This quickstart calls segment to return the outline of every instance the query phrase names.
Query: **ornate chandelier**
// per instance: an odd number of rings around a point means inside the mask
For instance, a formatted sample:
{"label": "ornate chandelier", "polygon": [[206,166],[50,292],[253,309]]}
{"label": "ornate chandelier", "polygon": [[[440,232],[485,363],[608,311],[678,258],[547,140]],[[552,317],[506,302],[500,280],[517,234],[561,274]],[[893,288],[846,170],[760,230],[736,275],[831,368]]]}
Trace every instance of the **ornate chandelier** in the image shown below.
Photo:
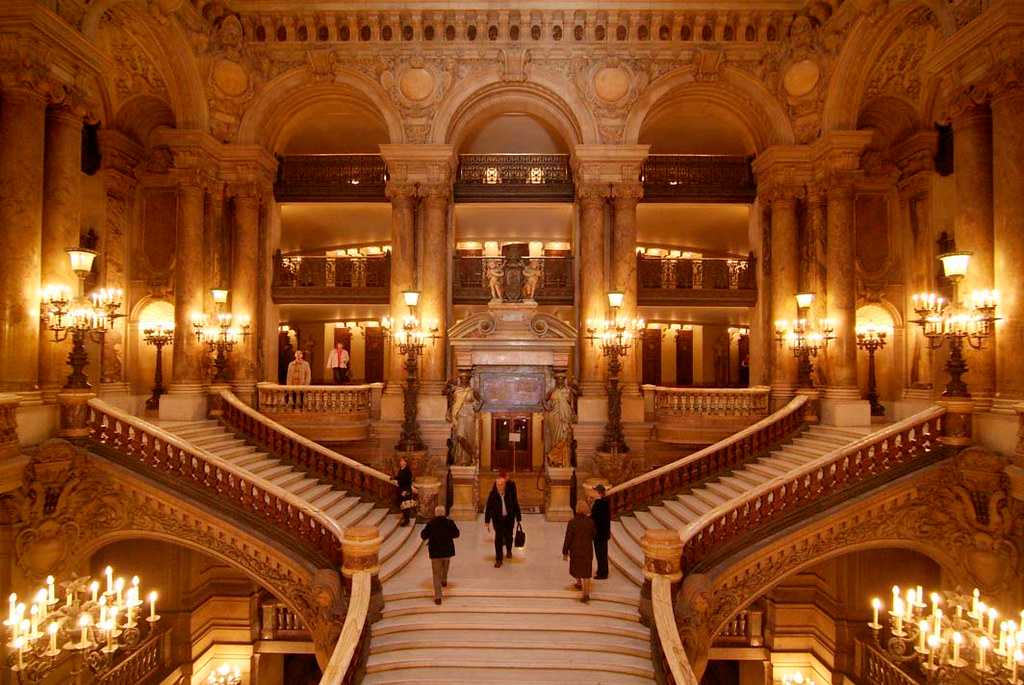
{"label": "ornate chandelier", "polygon": [[38,682],[65,656],[80,657],[91,672],[99,673],[112,666],[118,652],[131,652],[154,627],[161,617],[156,613],[157,592],[149,592],[148,599],[149,611],[146,617],[139,576],[135,576],[128,582],[122,577],[114,578],[112,567],[106,566],[104,573],[106,578],[105,591],[100,592],[100,582],[87,577],[77,578],[62,584],[64,599],[61,603],[53,575],[46,578],[46,585],[34,594],[29,605],[19,601],[17,594],[10,594],[8,617],[3,621],[9,665],[22,682]]}
{"label": "ornate chandelier", "polygon": [[586,322],[588,340],[599,345],[608,363],[606,391],[608,398],[608,419],[603,440],[597,450],[607,453],[628,452],[629,448],[626,443],[621,420],[621,402],[622,390],[619,384],[619,376],[622,367],[621,358],[626,356],[637,343],[638,335],[645,327],[645,321],[640,318],[628,319],[617,314],[624,301],[624,293],[615,291],[607,293],[610,314],[605,320],[590,320]]}
{"label": "ornate chandelier", "polygon": [[[217,322],[215,326],[210,325],[208,316],[204,313],[193,313],[191,317],[192,324],[197,341],[206,344],[208,351],[213,357],[213,383],[228,381],[227,370],[228,362],[227,358],[234,346],[250,334],[250,317],[238,317],[238,326],[233,325],[234,321],[231,313],[219,311],[217,315]],[[226,306],[228,291],[224,289],[213,289],[210,294],[220,310]]]}
{"label": "ornate chandelier", "polygon": [[223,664],[211,673],[210,673],[206,681],[207,685],[240,685],[242,681],[240,669],[236,666],[231,666],[227,664]]}
{"label": "ornate chandelier", "polygon": [[1020,624],[1013,620],[998,620],[1001,616],[996,609],[986,605],[977,588],[969,595],[948,591],[930,593],[926,603],[924,589],[919,585],[903,594],[898,586],[893,587],[887,640],[882,638],[886,628],[880,623],[880,612],[885,607],[878,597],[872,599],[873,619],[869,625],[875,646],[886,654],[887,658],[898,664],[916,664],[927,683],[952,684],[963,680],[991,685],[1019,685],[1018,672],[1024,663],[1024,611],[1019,612]]}
{"label": "ornate chandelier", "polygon": [[409,310],[409,314],[403,317],[401,327],[396,329],[394,320],[390,317],[384,317],[381,322],[384,335],[389,338],[403,357],[406,376],[403,386],[403,411],[404,417],[399,442],[395,445],[398,451],[420,451],[425,449],[418,422],[418,361],[427,342],[433,343],[439,336],[439,325],[435,320],[424,325],[415,314],[420,295],[419,291],[403,291],[403,299]]}
{"label": "ornate chandelier", "polygon": [[775,321],[775,340],[780,345],[787,344],[798,362],[798,386],[803,387],[813,387],[813,365],[812,358],[816,358],[820,351],[826,349],[829,342],[835,339],[835,323],[829,319],[822,319],[816,323],[807,319],[807,311],[813,303],[814,293],[797,293],[796,298],[798,309],[798,318],[792,321],[780,320]]}

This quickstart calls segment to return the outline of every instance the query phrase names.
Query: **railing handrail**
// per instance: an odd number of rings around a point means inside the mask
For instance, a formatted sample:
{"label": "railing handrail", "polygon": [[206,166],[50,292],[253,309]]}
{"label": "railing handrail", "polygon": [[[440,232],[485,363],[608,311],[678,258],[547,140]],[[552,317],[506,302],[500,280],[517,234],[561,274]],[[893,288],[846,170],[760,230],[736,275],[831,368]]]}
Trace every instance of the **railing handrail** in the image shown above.
{"label": "railing handrail", "polygon": [[718,452],[779,421],[802,409],[808,400],[806,395],[798,395],[788,402],[786,406],[736,433],[724,439],[694,453],[610,488],[606,496],[610,496],[659,477]]}
{"label": "railing handrail", "polygon": [[[376,259],[384,259],[389,257],[389,252],[384,252],[377,254],[355,255],[302,254],[280,252],[274,255],[279,262],[285,259],[318,260],[316,259],[345,260],[350,260],[361,259],[365,260]],[[337,250],[343,248],[333,248]]]}
{"label": "railing handrail", "polygon": [[662,255],[636,254],[639,259],[658,260],[691,261],[691,262],[712,261],[751,262],[750,255],[738,256],[676,256]]}
{"label": "railing handrail", "polygon": [[661,654],[669,672],[665,674],[666,680],[670,677],[673,685],[698,685],[698,681],[687,658],[678,630],[673,609],[671,583],[668,577],[655,573],[652,577],[652,611],[654,616],[655,628],[659,641]]}
{"label": "railing handrail", "polygon": [[327,448],[291,430],[285,426],[270,419],[261,413],[253,409],[237,398],[231,390],[225,388],[219,392],[222,399],[236,409],[270,429],[290,439],[328,459],[344,465],[374,479],[382,481],[391,486],[391,477],[375,469]]}
{"label": "railing handrail", "polygon": [[[192,445],[156,425],[127,413],[105,402],[99,398],[91,398],[87,404],[96,412],[121,422],[138,431],[188,454],[198,460],[212,466],[249,485],[256,487],[319,522],[325,529],[337,538],[339,552],[343,531],[337,522],[320,511],[298,496],[279,486],[239,467],[231,462],[216,455],[199,446]],[[295,532],[289,528],[288,533]]]}
{"label": "railing handrail", "polygon": [[545,153],[504,152],[500,153],[459,153],[459,158],[468,157],[474,158],[497,157],[555,157],[570,158],[570,153]]}
{"label": "railing handrail", "polygon": [[347,392],[367,392],[376,388],[384,388],[384,382],[376,382],[364,384],[355,384],[337,385],[333,384],[315,385],[284,385],[272,382],[258,382],[256,385],[257,389],[278,390],[292,392],[317,391],[320,392],[337,392],[343,394]]}
{"label": "railing handrail", "polygon": [[646,385],[641,385],[642,390],[652,390],[656,393],[661,394],[691,394],[696,395],[705,394],[709,395],[718,394],[741,394],[760,395],[770,393],[770,386],[758,386],[731,388],[723,387],[675,386]]}
{"label": "railing handrail", "polygon": [[780,475],[753,488],[738,499],[728,500],[704,513],[684,528],[681,535],[684,548],[684,561],[686,557],[687,547],[704,529],[746,506],[756,502],[760,498],[782,486],[791,486],[825,467],[830,466],[864,449],[878,445],[908,430],[922,428],[932,420],[941,417],[946,411],[942,406],[933,406],[898,422],[877,432],[871,433],[848,444],[840,446],[792,471]]}
{"label": "railing handrail", "polygon": [[353,674],[351,670],[360,644],[364,637],[371,595],[371,574],[366,571],[356,571],[352,577],[352,584],[346,616],[340,635],[323,674],[320,685],[341,685],[352,681]]}

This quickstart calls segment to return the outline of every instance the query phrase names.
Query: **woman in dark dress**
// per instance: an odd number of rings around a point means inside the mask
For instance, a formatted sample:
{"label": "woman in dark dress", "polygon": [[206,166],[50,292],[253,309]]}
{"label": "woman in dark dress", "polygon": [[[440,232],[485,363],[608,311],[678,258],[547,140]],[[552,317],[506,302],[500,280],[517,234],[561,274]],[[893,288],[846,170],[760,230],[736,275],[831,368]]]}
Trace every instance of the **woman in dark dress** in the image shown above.
{"label": "woman in dark dress", "polygon": [[568,522],[563,548],[563,558],[568,559],[570,563],[569,572],[576,580],[575,588],[583,590],[581,601],[585,603],[589,601],[593,570],[593,558],[594,554],[593,543],[596,532],[595,522],[589,517],[589,505],[581,498],[577,504],[575,516]]}
{"label": "woman in dark dress", "polygon": [[410,467],[404,457],[399,457],[399,469],[394,479],[397,487],[396,499],[402,514],[401,526],[407,526],[410,522],[410,517],[416,505],[416,501],[413,491],[413,475]]}

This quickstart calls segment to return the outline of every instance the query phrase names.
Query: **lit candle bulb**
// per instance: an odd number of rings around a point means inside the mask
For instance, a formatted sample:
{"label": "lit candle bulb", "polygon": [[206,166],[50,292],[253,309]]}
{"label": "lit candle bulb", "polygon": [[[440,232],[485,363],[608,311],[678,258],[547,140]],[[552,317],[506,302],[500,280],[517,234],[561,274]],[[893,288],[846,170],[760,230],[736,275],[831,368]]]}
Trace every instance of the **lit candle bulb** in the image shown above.
{"label": "lit candle bulb", "polygon": [[113,571],[112,567],[108,565],[105,569],[106,581],[106,594],[111,594],[113,589]]}
{"label": "lit candle bulb", "polygon": [[951,663],[955,665],[959,663],[960,659],[959,658],[960,648],[963,638],[960,632],[954,632],[952,636],[953,647]]}
{"label": "lit candle bulb", "polygon": [[926,620],[921,620],[918,625],[919,631],[919,641],[918,650],[922,653],[926,653],[926,640],[928,636],[929,626],[929,622]]}
{"label": "lit candle bulb", "polygon": [[931,606],[931,610],[933,615],[937,612],[938,606],[940,602],[940,597],[938,593],[934,592],[930,596]]}
{"label": "lit candle bulb", "polygon": [[123,577],[118,577],[115,583],[115,588],[116,598],[117,604],[123,604],[123,592],[125,585],[125,581]]}
{"label": "lit candle bulb", "polygon": [[17,602],[17,597],[16,593],[11,593],[9,596],[9,617],[7,623],[9,625],[13,625],[15,622],[15,614]]}
{"label": "lit candle bulb", "polygon": [[933,615],[933,631],[936,636],[941,636],[942,621],[943,613],[941,609],[936,609]]}
{"label": "lit candle bulb", "polygon": [[923,589],[921,585],[917,585],[916,588],[916,594],[915,594],[918,607],[924,605],[924,596]]}
{"label": "lit candle bulb", "polygon": [[986,654],[991,645],[991,644],[987,636],[981,636],[978,641],[978,670],[982,671],[986,671]]}
{"label": "lit candle bulb", "polygon": [[96,603],[98,594],[99,586],[99,581],[94,581],[90,584],[91,596],[91,601]]}
{"label": "lit candle bulb", "polygon": [[50,653],[57,653],[57,635],[59,628],[59,624],[56,622],[51,622],[48,627],[48,631],[50,638],[50,647],[49,649]]}
{"label": "lit candle bulb", "polygon": [[939,636],[933,634],[929,636],[928,641],[929,665],[934,668],[935,664],[935,660],[941,643]]}
{"label": "lit candle bulb", "polygon": [[81,631],[81,640],[80,644],[83,649],[89,642],[89,627],[91,623],[91,618],[89,614],[83,614],[79,618],[78,624]]}
{"label": "lit candle bulb", "polygon": [[24,670],[23,654],[23,650],[25,642],[23,638],[19,637],[13,641],[13,646],[17,653],[17,667],[19,671]]}
{"label": "lit candle bulb", "polygon": [[873,615],[873,619],[871,627],[876,627],[880,626],[879,621],[879,612],[881,608],[882,604],[879,598],[875,597],[872,601]]}
{"label": "lit candle bulb", "polygon": [[107,599],[106,595],[100,597],[99,603],[100,613],[99,624],[102,626],[106,622],[107,618]]}
{"label": "lit candle bulb", "polygon": [[998,614],[994,607],[990,607],[988,610],[989,625],[988,629],[988,633],[994,636],[995,630],[995,620]]}
{"label": "lit candle bulb", "polygon": [[31,627],[31,631],[30,635],[35,636],[38,631],[38,622],[39,612],[38,605],[33,604],[30,610]]}
{"label": "lit candle bulb", "polygon": [[150,620],[156,620],[156,608],[157,592],[155,591],[150,592],[148,597],[150,605]]}
{"label": "lit candle bulb", "polygon": [[47,584],[48,588],[48,603],[52,604],[56,602],[54,577],[50,574],[46,579]]}

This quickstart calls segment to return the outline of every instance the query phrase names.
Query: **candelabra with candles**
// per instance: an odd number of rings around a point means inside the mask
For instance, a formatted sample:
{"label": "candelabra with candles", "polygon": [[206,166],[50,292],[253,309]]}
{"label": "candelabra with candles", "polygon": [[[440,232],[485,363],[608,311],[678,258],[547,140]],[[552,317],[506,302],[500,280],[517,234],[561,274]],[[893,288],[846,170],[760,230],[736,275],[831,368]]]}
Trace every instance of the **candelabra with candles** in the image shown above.
{"label": "candelabra with candles", "polygon": [[808,676],[805,676],[800,670],[792,673],[786,674],[782,677],[781,685],[814,685],[814,680]]}
{"label": "candelabra with candles", "polygon": [[812,359],[817,357],[819,352],[827,348],[829,342],[835,339],[835,324],[829,319],[821,319],[817,324],[807,319],[807,311],[813,302],[814,297],[813,293],[797,293],[796,298],[798,309],[798,319],[791,321],[779,320],[775,322],[775,337],[778,345],[787,344],[798,362],[798,387],[813,388],[813,364]]}
{"label": "candelabra with candles", "polygon": [[84,294],[85,282],[97,253],[86,248],[68,248],[67,250],[73,271],[79,279],[78,295],[73,298],[67,286],[49,285],[43,291],[41,302],[41,319],[51,333],[53,342],[61,343],[70,338],[73,345],[66,361],[72,370],[67,379],[64,389],[87,389],[92,388],[84,371],[88,363],[88,355],[84,345],[87,340],[102,344],[106,332],[110,329],[116,319],[124,316],[119,313],[124,293],[119,289],[99,289],[86,298]]}
{"label": "candelabra with candles", "polygon": [[952,301],[948,301],[935,293],[919,293],[913,295],[913,307],[918,318],[913,322],[922,327],[929,349],[938,349],[948,340],[950,351],[945,367],[950,377],[943,393],[944,397],[971,397],[962,376],[969,370],[963,352],[965,342],[973,349],[980,350],[994,333],[999,295],[998,290],[973,291],[969,307],[959,301],[959,283],[967,274],[971,252],[951,252],[939,256],[946,278],[951,282],[953,291]]}
{"label": "candelabra with candles", "polygon": [[53,576],[46,577],[46,585],[34,594],[29,605],[19,602],[17,594],[10,594],[8,618],[3,622],[9,665],[21,682],[38,683],[65,658],[74,657],[83,660],[71,666],[76,675],[86,668],[93,673],[100,673],[116,663],[118,652],[129,653],[153,630],[160,617],[156,612],[157,592],[150,592],[148,598],[149,611],[147,617],[138,575],[129,582],[122,577],[114,578],[112,566],[104,569],[106,590],[100,593],[100,582],[87,577],[77,578],[62,583],[63,604]]}
{"label": "candelabra with candles", "polygon": [[224,289],[212,289],[211,295],[218,308],[215,327],[210,324],[206,313],[192,313],[192,323],[197,341],[206,344],[208,351],[213,357],[213,383],[224,382],[228,380],[227,368],[229,355],[234,346],[250,334],[250,322],[248,317],[239,317],[238,325],[233,325],[233,315],[223,310],[227,301],[228,291]]}
{"label": "candelabra with candles", "polygon": [[885,407],[879,401],[876,380],[875,353],[879,350],[884,348],[891,333],[891,329],[887,327],[865,324],[856,328],[856,343],[858,348],[864,350],[868,353],[868,391],[867,396],[871,409],[871,416],[885,416]]}
{"label": "candelabra with candles", "polygon": [[603,320],[588,320],[586,324],[588,340],[599,345],[607,362],[607,377],[606,388],[608,400],[608,418],[603,439],[597,450],[608,453],[630,452],[626,443],[621,420],[621,402],[622,390],[619,384],[619,376],[622,366],[621,359],[627,355],[637,342],[638,334],[645,326],[645,322],[640,318],[627,319],[618,315],[618,311],[624,301],[624,294],[620,292],[607,293],[610,312],[609,317]]}
{"label": "candelabra with candles", "polygon": [[143,339],[146,344],[154,346],[156,350],[154,378],[154,384],[151,396],[146,400],[145,407],[149,410],[155,410],[159,408],[159,398],[165,391],[163,384],[162,359],[162,353],[165,346],[173,344],[175,326],[173,322],[152,322],[144,325],[143,332]]}
{"label": "candelabra with candles", "polygon": [[420,295],[419,291],[403,291],[404,302],[409,309],[409,314],[403,317],[399,328],[391,317],[384,317],[380,323],[385,335],[391,340],[397,350],[404,358],[404,367],[406,375],[403,385],[403,411],[404,415],[400,438],[396,446],[396,451],[423,451],[426,447],[422,438],[418,421],[418,362],[426,343],[433,344],[438,337],[438,323],[424,324],[416,317],[416,309]]}
{"label": "candelabra with candles", "polygon": [[892,588],[892,603],[889,612],[889,638],[883,641],[884,626],[879,622],[884,606],[879,598],[872,598],[873,619],[869,624],[875,645],[893,662],[904,665],[916,663],[928,683],[944,684],[964,681],[989,685],[1021,685],[1018,673],[1024,666],[1024,611],[1019,612],[1020,624],[1013,620],[995,621],[1001,616],[997,610],[986,605],[977,588],[969,595],[948,591],[930,593],[926,603],[924,589],[919,585],[902,593],[898,585]]}
{"label": "candelabra with candles", "polygon": [[206,681],[207,685],[240,685],[242,681],[241,672],[238,666],[232,666],[228,664],[223,664],[209,674]]}

